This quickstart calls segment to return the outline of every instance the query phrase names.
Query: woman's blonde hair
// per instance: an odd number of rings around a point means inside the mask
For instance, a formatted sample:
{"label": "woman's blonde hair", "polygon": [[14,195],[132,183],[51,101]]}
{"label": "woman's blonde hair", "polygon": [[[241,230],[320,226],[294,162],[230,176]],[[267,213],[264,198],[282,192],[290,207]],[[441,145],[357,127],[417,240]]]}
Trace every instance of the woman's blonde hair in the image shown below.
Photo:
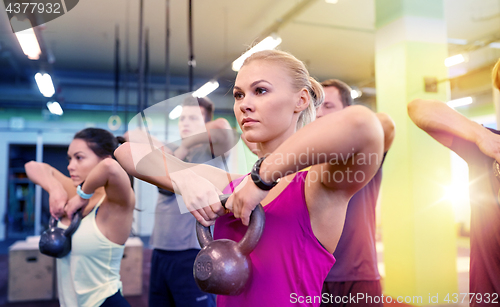
{"label": "woman's blonde hair", "polygon": [[496,88],[500,90],[500,58],[495,65],[492,72],[492,78],[493,84]]}
{"label": "woman's blonde hair", "polygon": [[242,66],[244,66],[255,60],[262,60],[269,61],[280,64],[288,71],[292,81],[292,88],[298,91],[302,90],[303,88],[307,89],[310,98],[310,102],[308,106],[299,116],[296,128],[297,130],[315,120],[316,116],[316,108],[319,107],[324,100],[324,92],[322,86],[314,78],[310,76],[308,71],[303,62],[302,62],[289,53],[277,50],[265,50],[253,54],[245,60]]}

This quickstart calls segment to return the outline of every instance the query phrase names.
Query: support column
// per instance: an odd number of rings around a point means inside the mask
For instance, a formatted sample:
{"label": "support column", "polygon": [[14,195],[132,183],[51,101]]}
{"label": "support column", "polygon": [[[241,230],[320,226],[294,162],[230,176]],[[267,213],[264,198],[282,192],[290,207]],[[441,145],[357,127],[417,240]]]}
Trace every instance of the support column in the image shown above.
{"label": "support column", "polygon": [[378,111],[388,113],[396,122],[396,138],[384,164],[384,176],[382,186],[382,223],[386,277],[383,282],[384,294],[416,306],[429,305],[433,303],[445,303],[446,294],[458,293],[456,262],[456,234],[451,201],[444,199],[446,185],[451,184],[450,151],[414,125],[407,114],[407,105],[412,99],[419,98],[448,101],[449,92],[447,84],[438,84],[436,92],[425,92],[424,77],[434,77],[440,80],[448,78],[444,60],[447,56],[446,29],[443,0],[376,0],[376,78]]}

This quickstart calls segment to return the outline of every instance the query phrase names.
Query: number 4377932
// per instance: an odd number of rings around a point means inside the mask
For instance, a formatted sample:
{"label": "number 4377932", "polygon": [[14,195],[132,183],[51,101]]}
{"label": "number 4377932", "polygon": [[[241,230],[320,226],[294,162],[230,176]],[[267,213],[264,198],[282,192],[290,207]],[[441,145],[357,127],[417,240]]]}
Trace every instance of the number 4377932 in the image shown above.
{"label": "number 4377932", "polygon": [[18,14],[23,13],[21,14],[30,13],[40,13],[38,14],[46,13],[61,14],[61,3],[36,3],[28,2],[26,3],[9,3],[6,8],[6,12],[11,13]]}
{"label": "number 4377932", "polygon": [[499,303],[499,294],[497,293],[455,293],[449,294],[449,293],[445,296],[444,301],[448,303],[456,303],[460,302],[462,303],[467,301],[468,299],[469,303],[475,302],[478,303]]}

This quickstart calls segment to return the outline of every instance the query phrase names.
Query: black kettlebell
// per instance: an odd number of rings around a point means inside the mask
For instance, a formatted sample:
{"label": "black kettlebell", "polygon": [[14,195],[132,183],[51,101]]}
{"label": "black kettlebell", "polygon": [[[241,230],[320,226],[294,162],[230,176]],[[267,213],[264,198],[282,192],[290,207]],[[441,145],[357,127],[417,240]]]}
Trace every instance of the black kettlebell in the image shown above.
{"label": "black kettlebell", "polygon": [[68,228],[64,229],[57,227],[57,220],[51,216],[49,222],[49,229],[45,230],[41,235],[39,243],[39,249],[42,254],[53,257],[58,258],[62,258],[66,256],[71,250],[71,237],[79,226],[82,219],[82,213],[80,208],[74,215]]}
{"label": "black kettlebell", "polygon": [[[250,223],[246,233],[239,243],[228,239],[220,239],[214,241],[209,228],[204,226],[197,222],[196,225],[197,236],[202,249],[198,254],[195,260],[193,272],[195,280],[199,288],[205,292],[222,295],[237,295],[242,292],[251,274],[251,265],[248,256],[257,244],[263,232],[265,221],[265,214],[262,206],[260,203],[253,211],[250,217]],[[224,206],[227,199],[230,195],[220,195],[221,202]]]}

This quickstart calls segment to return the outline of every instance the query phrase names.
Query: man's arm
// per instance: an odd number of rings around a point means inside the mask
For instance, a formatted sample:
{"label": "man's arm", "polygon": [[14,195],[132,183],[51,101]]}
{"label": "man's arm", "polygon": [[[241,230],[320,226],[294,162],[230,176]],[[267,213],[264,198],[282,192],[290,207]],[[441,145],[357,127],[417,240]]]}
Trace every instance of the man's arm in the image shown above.
{"label": "man's arm", "polygon": [[378,113],[374,114],[376,115],[380,122],[382,126],[384,134],[384,153],[388,151],[390,148],[393,142],[395,135],[395,124],[391,117],[388,114],[384,113]]}
{"label": "man's arm", "polygon": [[428,100],[416,99],[408,104],[408,113],[413,122],[420,128],[426,132],[443,145],[451,149],[463,157],[461,149],[453,145],[453,139],[457,137],[461,139],[475,144],[482,153],[500,162],[500,137],[477,123],[468,119],[442,102],[435,100]]}
{"label": "man's arm", "polygon": [[207,134],[200,134],[184,138],[181,143],[180,147],[175,150],[174,155],[180,159],[184,159],[191,148],[200,144],[206,144],[210,141],[213,152],[216,157],[226,153],[236,144],[235,135],[235,131],[231,127],[228,121],[222,118],[219,118],[206,124]]}

